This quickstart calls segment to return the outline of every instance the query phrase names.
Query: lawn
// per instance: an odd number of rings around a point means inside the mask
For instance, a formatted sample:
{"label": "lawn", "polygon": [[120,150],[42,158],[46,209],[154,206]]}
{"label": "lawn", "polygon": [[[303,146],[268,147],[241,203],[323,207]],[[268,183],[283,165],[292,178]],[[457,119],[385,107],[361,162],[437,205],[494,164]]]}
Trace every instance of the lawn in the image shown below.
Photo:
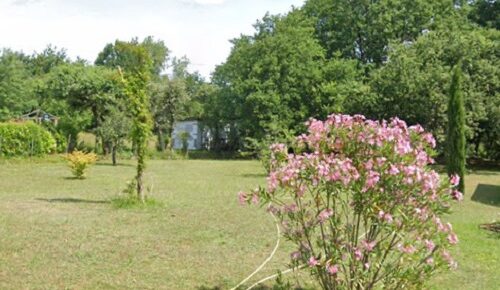
{"label": "lawn", "polygon": [[[165,204],[163,208],[141,209],[114,209],[108,200],[117,195],[134,174],[133,162],[128,161],[114,168],[106,162],[100,162],[92,168],[88,180],[72,180],[64,162],[42,160],[0,161],[0,289],[230,289],[253,271],[272,251],[276,238],[274,221],[264,210],[253,207],[243,207],[238,204],[236,194],[240,190],[250,189],[266,181],[259,161],[149,161],[146,180],[151,186],[154,197]],[[466,200],[455,208],[454,214],[446,218],[453,223],[461,241],[455,252],[460,264],[458,271],[442,274],[429,284],[436,289],[495,289],[500,283],[500,237],[478,229],[478,224],[500,219],[500,172],[478,171],[469,175],[466,180],[467,190]],[[290,245],[284,243],[273,260],[246,285],[286,267]]]}

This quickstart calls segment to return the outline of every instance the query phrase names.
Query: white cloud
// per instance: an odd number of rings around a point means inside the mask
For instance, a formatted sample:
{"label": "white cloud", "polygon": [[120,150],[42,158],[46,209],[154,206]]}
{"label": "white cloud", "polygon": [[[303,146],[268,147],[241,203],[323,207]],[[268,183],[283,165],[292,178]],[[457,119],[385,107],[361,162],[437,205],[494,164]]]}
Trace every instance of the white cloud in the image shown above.
{"label": "white cloud", "polygon": [[39,0],[15,0],[11,2],[13,3],[11,4],[20,6],[25,5],[31,4],[41,1]]}

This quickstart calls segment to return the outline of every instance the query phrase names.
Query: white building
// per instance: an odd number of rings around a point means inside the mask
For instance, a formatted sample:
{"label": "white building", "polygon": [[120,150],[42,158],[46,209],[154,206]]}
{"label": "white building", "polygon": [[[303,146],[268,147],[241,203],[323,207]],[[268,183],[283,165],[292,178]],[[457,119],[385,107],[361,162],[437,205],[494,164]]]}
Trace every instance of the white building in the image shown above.
{"label": "white building", "polygon": [[188,150],[199,150],[203,148],[203,129],[200,122],[196,120],[187,120],[185,121],[179,121],[174,124],[174,129],[172,135],[172,145],[174,149],[182,149],[182,141],[181,134],[186,131],[189,135],[188,142]]}

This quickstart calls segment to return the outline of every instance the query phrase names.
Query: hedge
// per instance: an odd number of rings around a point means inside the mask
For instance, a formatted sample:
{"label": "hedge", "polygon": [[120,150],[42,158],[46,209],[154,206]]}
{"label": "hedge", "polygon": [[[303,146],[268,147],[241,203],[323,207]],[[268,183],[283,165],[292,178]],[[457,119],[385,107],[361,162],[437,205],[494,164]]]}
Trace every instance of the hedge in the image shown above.
{"label": "hedge", "polygon": [[38,156],[53,152],[56,148],[56,142],[53,136],[46,129],[41,126],[31,122],[17,123],[10,122],[8,123],[0,123],[0,156]]}

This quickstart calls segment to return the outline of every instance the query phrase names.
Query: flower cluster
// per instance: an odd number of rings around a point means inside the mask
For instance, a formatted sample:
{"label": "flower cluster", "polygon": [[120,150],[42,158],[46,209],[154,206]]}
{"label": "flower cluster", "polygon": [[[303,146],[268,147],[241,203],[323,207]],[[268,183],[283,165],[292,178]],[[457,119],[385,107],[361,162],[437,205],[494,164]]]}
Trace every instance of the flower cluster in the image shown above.
{"label": "flower cluster", "polygon": [[400,288],[419,285],[438,268],[447,265],[451,267],[457,266],[447,249],[459,241],[450,224],[442,222],[440,216],[448,212],[451,200],[461,200],[463,195],[454,188],[459,182],[458,176],[452,176],[449,180],[440,178],[439,174],[428,167],[435,161],[431,157],[436,143],[432,135],[428,133],[419,125],[408,127],[404,121],[395,118],[390,121],[371,121],[360,115],[351,116],[335,114],[322,121],[311,119],[307,124],[309,132],[298,137],[295,146],[288,148],[283,144],[271,145],[271,166],[266,187],[257,189],[250,193],[240,193],[240,202],[271,203],[270,209],[281,219],[285,236],[299,247],[292,254],[292,264],[307,264],[325,289],[362,287],[372,288],[378,285]]}

